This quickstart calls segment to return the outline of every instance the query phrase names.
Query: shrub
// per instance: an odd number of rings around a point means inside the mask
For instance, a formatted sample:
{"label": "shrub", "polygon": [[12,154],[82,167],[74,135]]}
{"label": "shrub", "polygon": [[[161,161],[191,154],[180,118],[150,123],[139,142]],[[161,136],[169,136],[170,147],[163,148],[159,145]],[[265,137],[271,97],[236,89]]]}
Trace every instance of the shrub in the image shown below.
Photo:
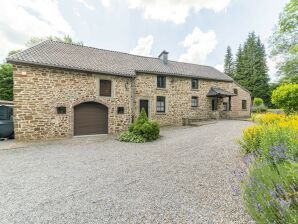
{"label": "shrub", "polygon": [[137,135],[131,132],[128,131],[120,133],[118,137],[116,138],[120,141],[127,142],[142,143],[146,141],[146,139],[139,135]]}
{"label": "shrub", "polygon": [[298,84],[290,83],[291,84],[286,84],[279,87],[273,91],[271,99],[272,103],[278,107],[283,108],[286,113],[290,113],[297,112],[298,110]]}
{"label": "shrub", "polygon": [[263,99],[259,98],[254,98],[253,105],[253,106],[258,107],[264,104]]}
{"label": "shrub", "polygon": [[[246,206],[253,219],[258,223],[266,224],[267,223],[297,223],[298,218],[297,189],[297,183],[293,177],[289,174],[289,167],[293,169],[292,163],[283,163],[273,166],[272,164],[263,162],[251,167],[249,171],[249,176],[244,183],[243,190],[244,188],[243,195]],[[297,173],[297,166],[296,171]]]}
{"label": "shrub", "polygon": [[253,125],[243,130],[243,136],[242,141],[239,142],[241,147],[245,150],[245,154],[246,153],[256,152],[259,149],[260,145],[261,137],[263,129],[262,126],[258,125]]}
{"label": "shrub", "polygon": [[254,113],[260,113],[267,112],[268,108],[267,110],[267,107],[263,104],[259,106],[253,106],[252,111]]}
{"label": "shrub", "polygon": [[141,142],[150,141],[156,140],[159,136],[160,132],[160,127],[158,123],[154,121],[149,121],[147,117],[146,113],[143,108],[140,114],[136,121],[132,124],[129,127],[129,128],[128,132],[125,132],[119,135],[118,140],[123,141],[137,142],[137,143]]}

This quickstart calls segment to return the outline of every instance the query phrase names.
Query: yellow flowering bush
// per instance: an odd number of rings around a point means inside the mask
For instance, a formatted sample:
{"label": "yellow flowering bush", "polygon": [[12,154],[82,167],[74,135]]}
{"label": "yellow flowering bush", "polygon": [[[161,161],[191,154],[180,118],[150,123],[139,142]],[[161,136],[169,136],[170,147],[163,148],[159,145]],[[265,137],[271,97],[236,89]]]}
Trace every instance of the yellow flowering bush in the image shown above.
{"label": "yellow flowering bush", "polygon": [[260,125],[253,125],[243,130],[243,138],[240,142],[241,147],[245,150],[246,153],[250,153],[258,149],[260,145],[260,141],[263,127]]}
{"label": "yellow flowering bush", "polygon": [[267,113],[265,114],[255,114],[252,118],[257,124],[251,126],[243,130],[243,137],[241,142],[240,140],[240,144],[247,154],[248,153],[253,152],[260,149],[266,154],[268,154],[268,147],[278,145],[276,144],[281,144],[289,146],[291,148],[297,144],[298,132],[298,114],[289,115],[287,116],[284,114]]}

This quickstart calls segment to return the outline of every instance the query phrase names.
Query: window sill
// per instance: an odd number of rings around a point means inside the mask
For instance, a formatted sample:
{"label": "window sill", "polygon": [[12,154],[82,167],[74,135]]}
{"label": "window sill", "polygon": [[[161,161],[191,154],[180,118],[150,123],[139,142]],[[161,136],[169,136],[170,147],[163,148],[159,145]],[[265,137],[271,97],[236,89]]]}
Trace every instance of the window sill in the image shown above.
{"label": "window sill", "polygon": [[156,115],[166,115],[166,112],[156,112]]}
{"label": "window sill", "polygon": [[107,98],[113,98],[113,96],[103,96],[99,95],[98,97]]}
{"label": "window sill", "polygon": [[156,90],[167,90],[167,88],[158,88],[157,86]]}
{"label": "window sill", "polygon": [[191,88],[191,91],[199,91],[199,89],[195,89]]}
{"label": "window sill", "polygon": [[194,110],[199,109],[199,106],[194,106],[196,107],[192,106],[191,109]]}

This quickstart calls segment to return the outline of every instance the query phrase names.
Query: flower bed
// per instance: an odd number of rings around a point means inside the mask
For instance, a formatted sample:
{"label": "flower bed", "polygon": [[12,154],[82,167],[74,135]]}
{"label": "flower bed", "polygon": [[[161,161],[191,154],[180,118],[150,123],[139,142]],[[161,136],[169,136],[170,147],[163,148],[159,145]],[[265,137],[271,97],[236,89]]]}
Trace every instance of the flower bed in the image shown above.
{"label": "flower bed", "polygon": [[298,115],[288,115],[268,113],[255,115],[252,119],[257,123],[243,131],[243,139],[239,142],[246,154],[251,154],[255,157],[248,170],[248,176],[243,182],[242,186],[243,190],[243,195],[247,209],[253,218],[258,223],[298,223],[298,132]]}

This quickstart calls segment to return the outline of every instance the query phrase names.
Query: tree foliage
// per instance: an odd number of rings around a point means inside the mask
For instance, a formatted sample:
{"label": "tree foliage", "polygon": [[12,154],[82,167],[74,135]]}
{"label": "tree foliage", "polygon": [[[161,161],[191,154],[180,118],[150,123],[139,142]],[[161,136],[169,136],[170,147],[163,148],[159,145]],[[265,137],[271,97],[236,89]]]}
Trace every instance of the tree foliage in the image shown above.
{"label": "tree foliage", "polygon": [[274,59],[278,61],[277,67],[278,69],[278,73],[281,77],[281,82],[291,82],[298,83],[298,0],[291,0],[285,7],[283,11],[280,15],[278,24],[276,30],[272,36],[270,41],[271,47],[271,55]]}
{"label": "tree foliage", "polygon": [[234,76],[234,61],[231,47],[229,46],[228,45],[224,61],[224,73],[233,78]]}
{"label": "tree foliage", "polygon": [[50,40],[63,42],[66,43],[73,43],[81,45],[83,45],[83,42],[76,42],[68,35],[66,35],[62,37],[55,36],[39,37],[33,37],[28,41],[27,41],[25,45],[28,47],[31,47],[42,42],[46,40]]}
{"label": "tree foliage", "polygon": [[259,106],[263,105],[264,102],[263,101],[261,98],[254,98],[253,105],[258,107]]}
{"label": "tree foliage", "polygon": [[272,103],[276,105],[278,107],[284,109],[286,113],[297,112],[298,110],[298,84],[295,84],[291,83],[289,84],[285,84],[279,87],[273,91],[271,101],[272,99]]}
{"label": "tree foliage", "polygon": [[237,52],[236,57],[236,61],[235,65],[236,65],[235,71],[234,80],[252,92],[252,96],[264,99],[265,104],[269,105],[270,101],[270,94],[269,85],[268,68],[266,62],[266,57],[265,46],[261,42],[260,38],[256,36],[254,32],[249,33],[248,37],[242,46],[240,45]]}
{"label": "tree foliage", "polygon": [[12,101],[13,99],[13,86],[12,65],[10,64],[3,64],[1,65],[0,66],[0,100],[5,100]]}

